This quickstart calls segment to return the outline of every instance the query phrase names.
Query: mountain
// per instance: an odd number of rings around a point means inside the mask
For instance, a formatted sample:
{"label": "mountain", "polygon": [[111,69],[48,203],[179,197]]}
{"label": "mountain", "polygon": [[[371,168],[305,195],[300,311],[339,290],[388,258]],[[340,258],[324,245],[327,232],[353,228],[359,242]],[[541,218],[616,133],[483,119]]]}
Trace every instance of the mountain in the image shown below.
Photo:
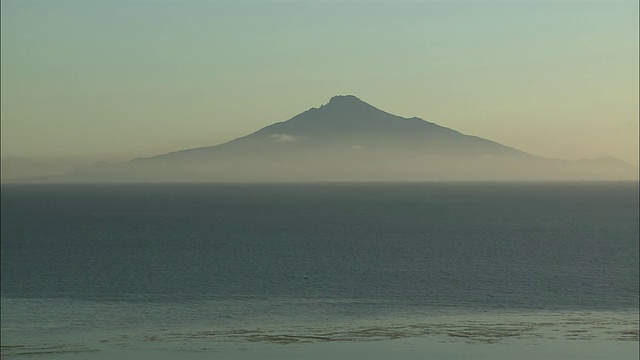
{"label": "mountain", "polygon": [[617,159],[570,161],[538,157],[486,139],[461,133],[415,117],[405,118],[387,113],[370,105],[351,95],[333,97],[326,105],[308,110],[286,121],[273,124],[246,136],[215,146],[190,149],[114,164],[102,164],[82,168],[54,180],[63,181],[176,181],[212,181],[216,182],[257,181],[405,181],[454,180],[458,181],[525,180],[617,180],[637,179],[637,169]]}

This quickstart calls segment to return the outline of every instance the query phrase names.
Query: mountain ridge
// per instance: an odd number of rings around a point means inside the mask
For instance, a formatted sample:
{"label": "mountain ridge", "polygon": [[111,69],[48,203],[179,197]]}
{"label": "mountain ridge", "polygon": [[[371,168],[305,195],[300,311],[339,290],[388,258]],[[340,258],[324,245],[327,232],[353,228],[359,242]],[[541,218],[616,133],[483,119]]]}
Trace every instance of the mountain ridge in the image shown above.
{"label": "mountain ridge", "polygon": [[163,181],[245,182],[320,181],[487,181],[616,180],[637,179],[637,170],[620,160],[576,161],[543,158],[484,138],[464,134],[417,117],[405,118],[385,112],[351,95],[337,95],[319,107],[311,108],[284,121],[271,124],[249,134],[218,145],[187,149],[146,157],[137,158],[123,163],[83,167],[51,181],[77,180],[81,181],[136,182]]}

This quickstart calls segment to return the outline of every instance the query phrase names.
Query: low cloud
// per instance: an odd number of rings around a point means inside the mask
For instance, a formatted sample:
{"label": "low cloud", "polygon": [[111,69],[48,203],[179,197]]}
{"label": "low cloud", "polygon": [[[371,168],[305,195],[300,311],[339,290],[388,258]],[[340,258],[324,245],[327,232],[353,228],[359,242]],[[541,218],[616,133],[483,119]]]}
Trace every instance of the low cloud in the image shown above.
{"label": "low cloud", "polygon": [[271,138],[273,141],[278,142],[291,142],[298,141],[300,138],[296,136],[287,134],[272,134],[268,137]]}

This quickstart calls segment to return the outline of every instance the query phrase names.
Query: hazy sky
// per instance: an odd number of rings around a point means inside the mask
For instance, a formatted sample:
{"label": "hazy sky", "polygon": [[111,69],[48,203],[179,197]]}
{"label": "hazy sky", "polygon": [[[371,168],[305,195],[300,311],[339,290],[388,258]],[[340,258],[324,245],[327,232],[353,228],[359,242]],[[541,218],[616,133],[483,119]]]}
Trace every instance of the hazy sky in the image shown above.
{"label": "hazy sky", "polygon": [[568,159],[613,156],[638,164],[638,1],[628,1],[314,1],[117,1],[1,0],[1,83],[2,155],[28,157],[84,157],[98,160],[152,155],[185,148],[212,145],[236,138],[326,102],[335,94],[352,94],[383,110],[406,117],[416,116],[466,133],[481,136],[538,155]]}

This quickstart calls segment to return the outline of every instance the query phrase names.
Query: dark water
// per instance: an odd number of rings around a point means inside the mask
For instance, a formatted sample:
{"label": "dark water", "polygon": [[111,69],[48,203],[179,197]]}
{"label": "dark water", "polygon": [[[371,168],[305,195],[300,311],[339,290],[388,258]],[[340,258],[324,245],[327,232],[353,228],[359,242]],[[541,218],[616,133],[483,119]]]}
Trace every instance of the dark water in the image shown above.
{"label": "dark water", "polygon": [[[103,322],[123,312],[139,323],[172,323],[166,313],[176,312],[190,323],[272,323],[287,318],[287,322],[375,317],[384,314],[409,317],[435,309],[457,309],[461,312],[488,311],[638,311],[639,291],[639,199],[637,183],[593,183],[589,184],[339,184],[237,185],[2,185],[1,255],[3,314],[3,331],[22,321],[65,322],[65,312],[87,312],[81,317],[89,329],[91,316],[115,329],[127,322],[107,324]],[[40,319],[27,317],[31,310],[39,306],[51,309]],[[92,304],[108,304],[108,308],[98,315]],[[205,318],[198,318],[202,304],[208,304]]]}
{"label": "dark water", "polygon": [[321,298],[364,298],[465,306],[519,308],[638,308],[638,184],[562,185],[427,185],[114,186],[3,186],[2,191],[2,297],[136,300],[153,301],[242,296],[283,296]]}

